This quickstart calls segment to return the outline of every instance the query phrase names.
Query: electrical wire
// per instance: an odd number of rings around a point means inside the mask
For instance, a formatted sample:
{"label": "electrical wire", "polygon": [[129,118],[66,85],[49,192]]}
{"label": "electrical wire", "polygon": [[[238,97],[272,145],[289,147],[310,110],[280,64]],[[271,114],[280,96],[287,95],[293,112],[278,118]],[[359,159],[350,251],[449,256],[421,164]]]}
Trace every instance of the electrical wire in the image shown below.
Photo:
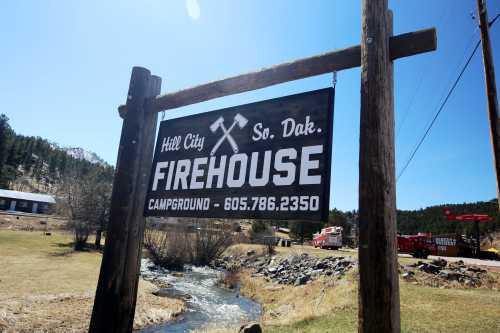
{"label": "electrical wire", "polygon": [[[402,129],[409,114],[412,109],[417,96],[423,82],[424,75],[427,71],[421,71],[416,88],[413,91],[412,97],[410,98],[409,102],[400,119],[396,127],[396,141]],[[445,7],[441,15],[439,20],[443,22],[443,26],[447,26],[448,22],[452,12],[450,7],[450,10]]]}
{"label": "electrical wire", "polygon": [[[454,68],[453,73],[458,73],[464,65],[468,58],[468,55],[474,47],[474,42],[476,31],[475,29],[471,35],[467,44],[464,50],[463,55]],[[454,83],[455,77],[451,75],[451,71],[446,84],[444,85],[441,93],[440,94],[440,98],[436,100],[435,104],[439,106],[439,102],[443,100],[448,92],[450,86]],[[418,144],[418,140],[413,147],[410,151],[414,150]],[[425,129],[430,125],[428,124],[421,129]]]}
{"label": "electrical wire", "polygon": [[[481,44],[481,40],[479,40],[473,50],[459,74],[442,103],[428,127],[424,134],[414,149],[409,158],[406,162],[404,166],[399,173],[396,179],[396,183],[399,180],[408,167],[415,156],[417,152],[432,128],[436,120],[439,115],[443,110],[451,95],[455,89],[472,59],[477,50]],[[491,27],[495,22],[500,15],[500,13],[498,13],[493,20],[492,20],[487,24]]]}
{"label": "electrical wire", "polygon": [[427,136],[432,128],[439,115],[442,111],[461,78],[464,73],[477,50],[481,42],[478,41],[472,53],[469,57],[466,63],[463,67],[460,73],[453,84],[446,97],[440,106],[426,130],[424,134],[413,151],[406,163],[398,175],[396,181],[398,181],[405,171],[411,162]]}
{"label": "electrical wire", "polygon": [[397,127],[396,128],[396,139],[397,139],[410,112],[413,106],[416,97],[422,85],[424,75],[425,71],[422,71],[420,77],[419,81],[410,101],[407,106],[399,123]]}
{"label": "electrical wire", "polygon": [[[460,73],[454,82],[448,93],[446,97],[441,104],[441,105],[434,116],[431,122],[427,128],[424,134],[414,149],[412,153],[407,161],[404,166],[399,173],[396,179],[396,183],[398,181],[408,167],[427,136],[432,128],[437,118],[444,108],[446,104],[461,78],[471,61],[482,41],[479,40],[464,66],[463,67]],[[495,16],[493,20],[488,23],[490,28],[495,22],[500,15],[500,13]]]}
{"label": "electrical wire", "polygon": [[489,28],[490,27],[493,25],[500,15],[500,13],[499,13],[489,22],[488,26],[489,24]]}

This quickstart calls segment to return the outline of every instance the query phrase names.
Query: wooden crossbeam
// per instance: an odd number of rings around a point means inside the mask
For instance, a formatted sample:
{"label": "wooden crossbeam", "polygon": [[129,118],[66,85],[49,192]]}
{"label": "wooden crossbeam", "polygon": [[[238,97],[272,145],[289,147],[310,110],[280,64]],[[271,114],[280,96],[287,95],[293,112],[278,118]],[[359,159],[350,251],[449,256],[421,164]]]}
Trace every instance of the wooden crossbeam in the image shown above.
{"label": "wooden crossbeam", "polygon": [[[289,62],[252,72],[235,76],[162,95],[156,97],[154,104],[154,111],[159,112],[243,92],[259,89],[282,83],[355,67],[359,67],[361,63],[361,52],[360,45],[350,47],[318,55]],[[390,55],[392,60],[435,50],[437,46],[436,29],[431,28],[398,35],[390,38]],[[119,108],[120,116],[124,117],[126,110],[126,106],[122,104]]]}

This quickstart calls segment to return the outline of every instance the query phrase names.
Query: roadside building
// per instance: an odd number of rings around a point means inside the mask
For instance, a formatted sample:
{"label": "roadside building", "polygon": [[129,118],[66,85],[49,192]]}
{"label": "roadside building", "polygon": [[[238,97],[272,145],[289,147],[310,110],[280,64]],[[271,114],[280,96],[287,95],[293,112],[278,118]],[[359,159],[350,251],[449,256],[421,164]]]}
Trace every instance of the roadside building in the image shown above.
{"label": "roadside building", "polygon": [[54,211],[55,199],[52,195],[36,193],[32,193],[8,190],[0,189],[0,210],[9,211],[13,211],[30,213],[41,214],[50,214]]}

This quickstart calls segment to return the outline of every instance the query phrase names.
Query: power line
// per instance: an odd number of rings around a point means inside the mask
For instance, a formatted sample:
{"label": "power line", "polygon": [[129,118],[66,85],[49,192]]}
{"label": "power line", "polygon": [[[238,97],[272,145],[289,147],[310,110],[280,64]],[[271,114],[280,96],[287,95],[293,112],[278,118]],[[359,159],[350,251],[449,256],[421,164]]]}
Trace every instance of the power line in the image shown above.
{"label": "power line", "polygon": [[489,24],[489,28],[490,27],[493,25],[500,15],[500,13],[499,13],[489,22],[488,26]]}
{"label": "power line", "polygon": [[[402,129],[409,114],[412,109],[417,96],[423,82],[424,75],[427,71],[421,71],[416,88],[413,92],[408,104],[401,117],[396,127],[396,141]],[[439,20],[443,22],[443,26],[447,26],[452,13],[451,9],[444,8]]]}
{"label": "power line", "polygon": [[399,122],[398,126],[396,126],[396,140],[399,135],[407,117],[410,112],[409,112],[412,108],[416,97],[422,85],[424,75],[425,71],[422,71],[416,88],[414,91],[412,96],[406,108],[400,121]]}
{"label": "power line", "polygon": [[[473,57],[478,48],[482,41],[479,40],[464,66],[463,67],[460,73],[450,89],[446,97],[439,108],[428,127],[424,134],[416,146],[407,162],[401,170],[396,179],[396,183],[403,174],[411,162],[425,139],[433,126],[437,118],[443,109],[458,83]],[[493,25],[500,15],[500,13],[498,13],[493,20],[489,21],[489,27],[493,26]]]}
{"label": "power line", "polygon": [[440,106],[424,134],[413,151],[410,157],[402,169],[397,177],[397,181],[398,181],[409,165],[425,139],[432,128],[437,118],[444,108],[446,104],[457,85],[477,50],[480,44],[480,41],[478,41],[472,53],[463,67],[460,73],[454,82],[446,97]]}

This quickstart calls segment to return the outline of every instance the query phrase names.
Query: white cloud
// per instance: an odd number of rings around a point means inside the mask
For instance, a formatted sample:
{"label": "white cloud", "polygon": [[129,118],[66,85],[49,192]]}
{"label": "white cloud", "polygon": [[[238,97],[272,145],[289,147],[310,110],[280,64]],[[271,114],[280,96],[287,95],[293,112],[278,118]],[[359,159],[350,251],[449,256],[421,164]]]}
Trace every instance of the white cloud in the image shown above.
{"label": "white cloud", "polygon": [[186,0],[186,6],[188,14],[189,15],[191,19],[195,20],[199,19],[201,13],[200,11],[200,7],[198,1],[199,0]]}

